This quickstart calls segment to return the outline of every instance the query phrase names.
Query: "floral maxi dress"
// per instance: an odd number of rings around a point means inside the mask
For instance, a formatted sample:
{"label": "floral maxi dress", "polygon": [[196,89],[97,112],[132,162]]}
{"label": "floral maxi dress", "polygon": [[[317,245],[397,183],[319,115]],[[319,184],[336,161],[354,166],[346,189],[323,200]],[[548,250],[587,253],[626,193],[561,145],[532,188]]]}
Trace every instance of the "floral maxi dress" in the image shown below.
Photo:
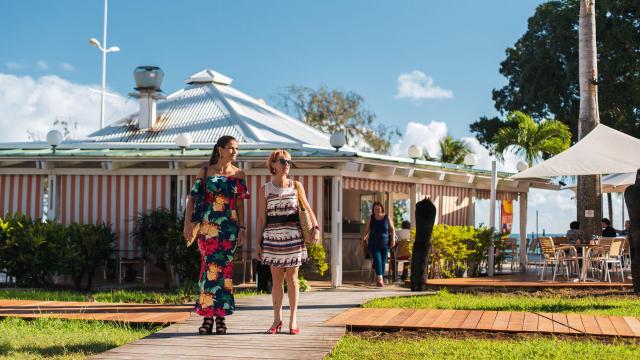
{"label": "floral maxi dress", "polygon": [[197,238],[201,259],[201,267],[199,279],[199,295],[195,305],[195,312],[201,316],[210,317],[224,317],[233,313],[235,306],[233,292],[233,260],[237,246],[238,226],[237,220],[236,201],[250,198],[244,179],[217,175],[206,177],[206,191],[202,191],[201,178],[196,179],[190,194],[195,200],[192,222],[200,222],[200,227]]}

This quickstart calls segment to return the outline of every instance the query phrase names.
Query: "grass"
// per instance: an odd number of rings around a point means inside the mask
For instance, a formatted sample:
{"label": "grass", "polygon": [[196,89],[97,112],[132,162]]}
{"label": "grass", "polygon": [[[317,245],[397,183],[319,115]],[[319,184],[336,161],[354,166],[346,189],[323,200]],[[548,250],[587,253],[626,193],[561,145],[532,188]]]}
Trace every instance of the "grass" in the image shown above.
{"label": "grass", "polygon": [[40,318],[30,321],[17,318],[6,318],[0,321],[0,358],[21,359],[38,359],[45,358],[68,359],[81,359],[136,340],[159,330],[157,327],[149,328],[136,328],[121,323]]}
{"label": "grass", "polygon": [[488,310],[499,311],[574,313],[581,313],[620,316],[640,316],[640,298],[632,295],[616,295],[600,296],[588,295],[584,296],[568,293],[559,292],[535,293],[451,293],[443,290],[434,295],[425,295],[405,297],[392,297],[375,299],[363,305],[363,307],[374,308],[397,308],[430,309]]}
{"label": "grass", "polygon": [[[181,290],[174,292],[151,292],[135,290],[116,290],[95,292],[90,295],[87,293],[71,291],[55,290],[27,289],[2,289],[0,292],[0,299],[15,300],[31,300],[54,301],[89,301],[91,296],[96,302],[123,303],[142,303],[165,304],[180,304],[193,302],[196,296],[193,292]],[[252,289],[243,289],[235,291],[235,298],[256,295],[259,293]]]}
{"label": "grass", "polygon": [[589,340],[583,341],[563,340],[538,336],[527,339],[497,340],[472,338],[468,339],[454,339],[442,336],[431,336],[418,340],[401,339],[385,340],[376,340],[368,339],[352,334],[348,334],[339,341],[337,346],[327,359],[403,359],[492,359],[596,359],[600,360],[611,359],[637,359],[640,355],[640,346],[623,342],[619,340],[609,344]]}

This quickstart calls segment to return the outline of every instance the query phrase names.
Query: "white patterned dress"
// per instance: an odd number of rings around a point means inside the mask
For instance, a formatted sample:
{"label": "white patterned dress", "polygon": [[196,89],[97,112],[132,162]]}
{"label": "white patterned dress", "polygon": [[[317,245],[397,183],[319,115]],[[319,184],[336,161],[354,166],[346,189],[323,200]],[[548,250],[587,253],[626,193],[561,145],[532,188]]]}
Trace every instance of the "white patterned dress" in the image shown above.
{"label": "white patterned dress", "polygon": [[279,267],[294,267],[299,266],[307,260],[307,250],[303,238],[298,215],[298,206],[297,193],[294,186],[294,182],[290,180],[290,186],[285,188],[281,188],[270,182],[265,183],[266,213],[266,225],[263,234],[263,243],[262,264]]}

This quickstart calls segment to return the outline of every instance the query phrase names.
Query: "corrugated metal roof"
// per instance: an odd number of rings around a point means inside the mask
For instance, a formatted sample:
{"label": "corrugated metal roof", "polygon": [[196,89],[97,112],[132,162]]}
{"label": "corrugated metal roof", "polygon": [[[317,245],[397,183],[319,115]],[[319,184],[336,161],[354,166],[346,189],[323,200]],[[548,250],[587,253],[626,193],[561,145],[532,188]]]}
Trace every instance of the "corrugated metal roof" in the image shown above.
{"label": "corrugated metal roof", "polygon": [[[143,144],[172,143],[177,135],[184,132],[190,133],[193,143],[213,145],[221,135],[232,135],[242,144],[248,145],[255,144],[295,144],[331,148],[328,135],[230,86],[230,82],[204,82],[205,78],[199,75],[200,82],[192,83],[163,100],[158,101],[157,110],[158,118],[152,130],[138,129],[138,114],[136,113],[89,135],[88,141],[103,143],[136,143]],[[212,72],[212,70],[206,70],[195,75]],[[343,150],[354,150],[350,146],[345,146]]]}
{"label": "corrugated metal roof", "polygon": [[245,137],[238,129],[237,120],[232,117],[230,112],[222,103],[211,96],[205,85],[196,85],[180,91],[170,96],[164,101],[160,101],[157,108],[158,118],[152,130],[138,129],[138,112],[128,117],[89,135],[89,138],[97,142],[167,143],[172,143],[178,134],[185,132],[190,134],[194,143],[215,143],[221,135],[232,135],[240,142],[245,142]]}

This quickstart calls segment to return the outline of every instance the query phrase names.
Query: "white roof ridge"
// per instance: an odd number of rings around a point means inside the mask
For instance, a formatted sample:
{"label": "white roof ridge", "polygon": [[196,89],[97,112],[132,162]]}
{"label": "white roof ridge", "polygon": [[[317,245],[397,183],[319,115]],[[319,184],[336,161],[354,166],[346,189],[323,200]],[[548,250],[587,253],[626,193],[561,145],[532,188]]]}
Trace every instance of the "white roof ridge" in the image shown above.
{"label": "white roof ridge", "polygon": [[185,79],[185,83],[189,84],[202,83],[214,83],[222,85],[229,85],[232,83],[233,79],[225,75],[208,68],[196,73]]}

